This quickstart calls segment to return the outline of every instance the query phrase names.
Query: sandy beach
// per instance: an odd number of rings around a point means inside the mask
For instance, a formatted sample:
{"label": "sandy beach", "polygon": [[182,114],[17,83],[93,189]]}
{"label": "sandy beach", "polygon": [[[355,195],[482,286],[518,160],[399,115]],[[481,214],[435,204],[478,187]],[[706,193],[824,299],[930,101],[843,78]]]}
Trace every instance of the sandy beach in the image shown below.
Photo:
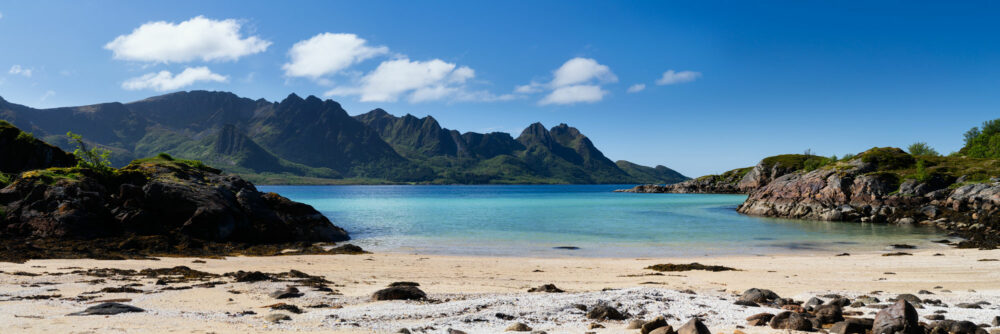
{"label": "sandy beach", "polygon": [[[221,259],[169,258],[115,261],[85,260],[32,260],[22,264],[4,263],[0,268],[0,323],[6,324],[4,332],[59,333],[181,333],[298,332],[391,333],[403,328],[434,333],[456,329],[471,333],[498,332],[517,321],[550,333],[620,333],[629,321],[603,321],[605,328],[587,329],[592,322],[574,304],[592,305],[603,302],[615,305],[635,319],[648,319],[664,314],[675,328],[692,317],[701,317],[714,332],[770,332],[767,327],[746,327],[746,316],[762,312],[777,313],[775,308],[734,306],[737,295],[749,288],[765,288],[800,301],[832,292],[852,299],[867,294],[885,302],[898,294],[927,290],[934,294],[920,297],[939,299],[950,307],[925,305],[920,311],[921,316],[944,310],[947,318],[988,324],[1000,311],[1000,260],[1000,252],[943,248],[915,250],[908,256],[883,256],[884,252],[836,256],[832,254],[749,256],[690,258],[539,258],[453,256],[382,253],[359,255],[330,255],[259,257],[232,257]],[[168,289],[195,285],[203,281],[155,285],[156,278],[122,275],[99,278],[74,271],[96,268],[141,269],[179,266],[216,274],[240,271],[287,272],[292,269],[331,280],[332,293],[301,286],[302,297],[278,300],[267,295],[294,282],[236,282],[230,277],[204,279],[219,284],[175,290]],[[371,301],[371,294],[398,280],[416,282],[432,301]],[[67,316],[105,300],[118,300],[146,311],[104,316]],[[740,271],[711,272],[705,271],[666,272],[661,274],[643,268],[655,264],[692,262],[733,267]],[[528,288],[553,283],[566,293],[527,293]],[[282,302],[300,307],[302,314],[271,310],[264,306]],[[873,317],[876,307],[845,308],[859,316]],[[292,319],[273,324],[264,318],[271,313],[286,313]],[[88,293],[129,284],[140,291]],[[979,309],[956,308],[955,303],[988,301]],[[511,316],[510,320],[498,318],[497,313]]]}

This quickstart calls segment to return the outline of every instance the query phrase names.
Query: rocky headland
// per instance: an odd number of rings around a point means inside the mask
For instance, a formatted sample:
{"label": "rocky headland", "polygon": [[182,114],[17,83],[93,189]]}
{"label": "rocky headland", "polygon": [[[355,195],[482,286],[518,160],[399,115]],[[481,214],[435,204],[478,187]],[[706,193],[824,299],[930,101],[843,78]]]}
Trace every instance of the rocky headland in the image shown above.
{"label": "rocky headland", "polygon": [[711,175],[672,185],[643,185],[619,191],[641,193],[745,193],[749,198],[737,208],[740,213],[759,216],[831,221],[934,225],[966,239],[958,247],[995,248],[1000,245],[1000,177],[1000,160],[957,156],[915,156],[896,148],[873,148],[854,156],[840,160],[808,155],[783,155],[766,158],[754,167],[733,170],[720,175]]}
{"label": "rocky headland", "polygon": [[254,185],[237,176],[224,174],[197,161],[175,159],[165,154],[135,161],[120,169],[79,164],[77,157],[38,140],[5,122],[0,123],[0,201],[0,261],[22,261],[33,258],[120,258],[171,255],[215,256],[233,254],[276,254],[290,248],[300,253],[357,252],[356,247],[336,248],[331,243],[349,240],[349,235],[309,205],[292,201],[277,194],[259,192]]}

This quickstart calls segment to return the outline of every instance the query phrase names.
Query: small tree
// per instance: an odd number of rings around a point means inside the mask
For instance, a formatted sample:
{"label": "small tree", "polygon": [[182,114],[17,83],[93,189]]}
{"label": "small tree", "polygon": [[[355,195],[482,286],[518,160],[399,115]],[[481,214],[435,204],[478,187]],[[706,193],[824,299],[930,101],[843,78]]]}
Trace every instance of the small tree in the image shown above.
{"label": "small tree", "polygon": [[67,132],[68,139],[77,146],[73,153],[78,159],[78,167],[83,168],[90,169],[100,173],[109,173],[113,170],[109,159],[111,151],[95,147],[89,148],[80,135],[71,132]]}
{"label": "small tree", "polygon": [[923,142],[916,142],[908,147],[907,151],[912,155],[917,156],[939,156],[940,154],[935,150],[925,143]]}

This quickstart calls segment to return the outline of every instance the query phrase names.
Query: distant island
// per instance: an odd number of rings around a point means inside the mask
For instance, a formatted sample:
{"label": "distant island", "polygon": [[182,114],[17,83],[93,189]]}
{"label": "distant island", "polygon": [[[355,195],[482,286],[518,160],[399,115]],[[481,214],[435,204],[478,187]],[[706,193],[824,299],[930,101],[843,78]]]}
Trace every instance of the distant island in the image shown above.
{"label": "distant island", "polygon": [[456,131],[441,127],[433,117],[395,116],[379,108],[352,118],[336,101],[292,95],[279,102],[244,98],[228,92],[191,91],[168,94],[129,103],[107,103],[75,107],[37,109],[0,100],[0,118],[62,149],[72,149],[73,145],[65,134],[70,131],[80,134],[89,144],[111,151],[110,160],[113,166],[122,167],[134,160],[165,153],[180,159],[195,159],[260,184],[596,184],[675,183],[690,179],[666,166],[647,167],[624,161],[612,162],[578,129],[562,124],[548,129],[539,123],[531,124],[516,138],[504,132],[481,133]]}

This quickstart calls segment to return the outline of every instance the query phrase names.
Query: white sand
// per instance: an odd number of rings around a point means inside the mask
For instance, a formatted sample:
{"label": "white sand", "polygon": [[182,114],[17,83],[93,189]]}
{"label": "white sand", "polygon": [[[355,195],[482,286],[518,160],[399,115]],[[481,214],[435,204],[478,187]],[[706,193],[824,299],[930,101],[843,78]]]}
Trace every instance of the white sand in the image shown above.
{"label": "white sand", "polygon": [[[900,293],[915,293],[921,289],[935,292],[921,297],[939,299],[952,306],[959,302],[988,301],[983,309],[946,308],[946,318],[986,323],[1000,313],[1000,261],[977,261],[988,258],[1000,259],[1000,251],[941,249],[915,251],[913,256],[885,257],[875,253],[838,257],[830,255],[800,255],[643,259],[478,257],[397,254],[261,257],[237,257],[192,264],[193,258],[164,258],[159,261],[36,260],[21,264],[0,263],[0,332],[97,333],[148,333],[335,332],[384,333],[433,325],[435,334],[453,328],[472,333],[495,333],[518,321],[551,333],[582,333],[590,322],[572,304],[592,305],[604,301],[641,319],[667,314],[675,328],[692,317],[701,316],[714,332],[730,332],[745,323],[745,316],[774,309],[733,306],[734,295],[750,287],[769,288],[782,296],[803,300],[816,295],[836,292],[851,298],[875,290],[885,291],[875,296],[884,301]],[[282,282],[236,283],[226,277],[218,287],[148,293],[102,293],[98,299],[131,298],[128,304],[144,308],[148,312],[103,316],[65,316],[94,304],[69,300],[85,292],[134,282],[109,279],[102,284],[81,283],[96,277],[76,275],[17,276],[10,272],[71,272],[67,267],[137,269],[170,267],[180,265],[218,274],[240,270],[282,272],[294,269],[328,278],[342,295],[332,295],[305,287],[301,298],[276,300],[266,295],[289,284]],[[414,281],[437,302],[370,302],[370,294],[394,281]],[[691,263],[733,266],[743,271],[729,272],[692,271],[653,276],[644,267],[659,263]],[[262,318],[273,311],[261,307],[279,302],[299,305],[306,313],[291,315],[293,320],[273,325]],[[561,294],[525,293],[528,288],[551,282],[568,292]],[[621,333],[625,322],[609,321],[598,333]],[[18,296],[43,295],[60,294],[61,299],[11,301]],[[163,288],[143,277],[140,289],[150,292]],[[928,306],[919,310],[921,316],[943,308]],[[516,321],[498,319],[496,312],[516,316]],[[758,326],[741,330],[750,333],[771,331]],[[877,309],[858,308],[864,315],[870,318]],[[338,308],[305,308],[322,302]],[[253,309],[256,315],[236,316],[232,314]],[[692,288],[696,296],[677,291]],[[953,292],[942,292],[936,285]]]}

